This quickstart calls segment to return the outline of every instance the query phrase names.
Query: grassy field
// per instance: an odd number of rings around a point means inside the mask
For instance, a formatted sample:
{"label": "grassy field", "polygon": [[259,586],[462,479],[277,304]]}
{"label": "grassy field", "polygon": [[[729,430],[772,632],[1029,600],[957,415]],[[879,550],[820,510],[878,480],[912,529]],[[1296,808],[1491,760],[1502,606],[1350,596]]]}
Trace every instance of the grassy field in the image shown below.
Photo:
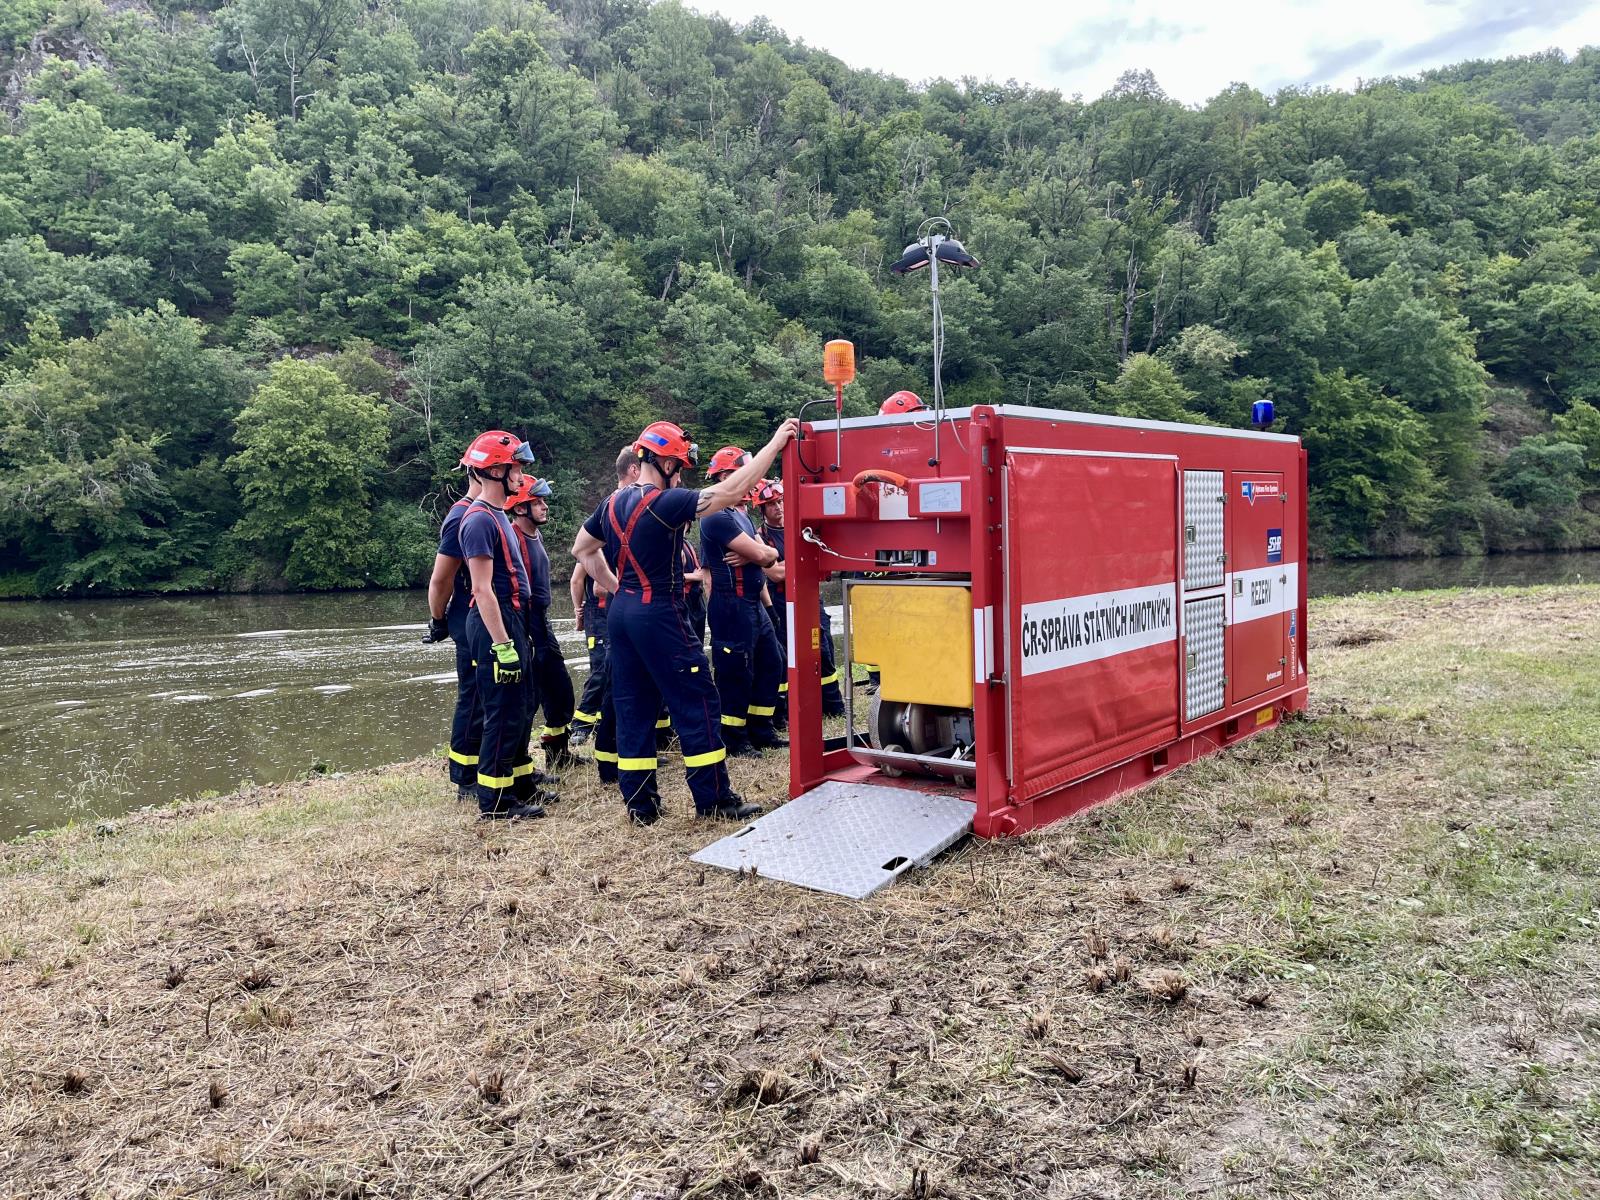
{"label": "grassy field", "polygon": [[[266,790],[0,847],[0,1195],[175,1196],[906,1197],[1590,1197],[1600,1194],[1600,587],[1360,596],[1313,605],[1311,714],[1113,806],[1016,842],[965,845],[866,904],[697,868],[686,857],[710,837],[677,794],[670,819],[648,832],[623,825],[615,796],[584,784],[534,828],[484,827],[450,795],[434,762]],[[772,799],[783,785],[777,765],[735,766],[746,795]]]}

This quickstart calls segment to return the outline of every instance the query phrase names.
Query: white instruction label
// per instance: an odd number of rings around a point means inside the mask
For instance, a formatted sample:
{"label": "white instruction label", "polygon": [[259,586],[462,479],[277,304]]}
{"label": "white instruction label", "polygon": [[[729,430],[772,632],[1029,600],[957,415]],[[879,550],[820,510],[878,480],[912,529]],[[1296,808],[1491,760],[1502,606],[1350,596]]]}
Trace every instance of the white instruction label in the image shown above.
{"label": "white instruction label", "polygon": [[923,514],[960,513],[962,506],[962,487],[960,481],[938,481],[919,483],[919,502]]}
{"label": "white instruction label", "polygon": [[1021,605],[1021,629],[1022,675],[1027,676],[1087,663],[1176,640],[1176,584],[1166,583]]}

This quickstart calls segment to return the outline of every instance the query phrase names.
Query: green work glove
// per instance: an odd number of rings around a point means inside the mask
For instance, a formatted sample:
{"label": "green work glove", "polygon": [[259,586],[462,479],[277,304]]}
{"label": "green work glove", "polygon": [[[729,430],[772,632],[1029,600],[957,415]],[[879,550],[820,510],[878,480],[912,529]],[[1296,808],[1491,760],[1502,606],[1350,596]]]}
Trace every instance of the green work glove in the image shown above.
{"label": "green work glove", "polygon": [[521,683],[522,671],[520,657],[513,641],[492,644],[492,651],[494,655],[493,674],[495,682],[499,684],[512,684]]}

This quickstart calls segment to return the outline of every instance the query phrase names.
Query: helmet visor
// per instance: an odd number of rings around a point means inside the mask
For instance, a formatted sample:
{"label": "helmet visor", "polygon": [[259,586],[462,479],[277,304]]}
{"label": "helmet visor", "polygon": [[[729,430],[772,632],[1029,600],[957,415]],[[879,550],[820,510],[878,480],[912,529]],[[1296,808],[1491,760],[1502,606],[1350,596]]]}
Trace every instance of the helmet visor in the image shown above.
{"label": "helmet visor", "polygon": [[518,443],[513,456],[516,462],[523,465],[532,465],[535,460],[533,453],[527,442],[523,441]]}

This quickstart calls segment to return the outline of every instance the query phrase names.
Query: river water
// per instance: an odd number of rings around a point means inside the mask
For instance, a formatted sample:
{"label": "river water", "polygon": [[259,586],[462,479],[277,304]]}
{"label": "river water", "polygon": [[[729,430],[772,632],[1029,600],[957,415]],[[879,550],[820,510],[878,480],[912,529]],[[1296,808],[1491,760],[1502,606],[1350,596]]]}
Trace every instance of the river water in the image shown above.
{"label": "river water", "polygon": [[[421,644],[425,603],[421,592],[110,600],[0,604],[0,731],[7,751],[0,759],[0,839],[68,822],[114,816],[140,806],[233,789],[246,781],[277,783],[312,771],[358,769],[435,753],[445,739],[454,682],[452,646]],[[1388,589],[1600,580],[1600,553],[1314,564],[1310,573],[1312,595]],[[551,614],[579,687],[588,662],[564,594]]]}

